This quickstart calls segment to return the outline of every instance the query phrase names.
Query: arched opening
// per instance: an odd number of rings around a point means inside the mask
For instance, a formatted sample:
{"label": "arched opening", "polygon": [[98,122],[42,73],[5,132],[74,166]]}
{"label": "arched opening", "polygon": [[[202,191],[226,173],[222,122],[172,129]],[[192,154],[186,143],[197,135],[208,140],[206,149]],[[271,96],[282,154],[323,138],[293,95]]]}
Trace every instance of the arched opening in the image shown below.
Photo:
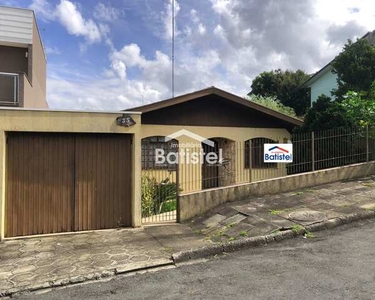
{"label": "arched opening", "polygon": [[[224,186],[228,186],[235,183],[235,165],[236,159],[235,142],[231,140],[224,138],[218,137],[208,139],[211,145],[206,142],[207,141],[202,142],[203,155],[202,172],[202,189],[207,189],[219,187]],[[218,159],[215,162],[215,157]]]}
{"label": "arched opening", "polygon": [[[166,137],[162,136],[153,136],[151,137],[143,138],[141,142],[141,154],[142,170],[162,170],[175,171],[177,167],[178,163],[173,161],[174,154],[177,155],[178,151],[178,141],[174,139],[172,140],[166,140]],[[171,160],[167,160],[168,154]],[[161,159],[161,156],[164,156],[164,160]]]}

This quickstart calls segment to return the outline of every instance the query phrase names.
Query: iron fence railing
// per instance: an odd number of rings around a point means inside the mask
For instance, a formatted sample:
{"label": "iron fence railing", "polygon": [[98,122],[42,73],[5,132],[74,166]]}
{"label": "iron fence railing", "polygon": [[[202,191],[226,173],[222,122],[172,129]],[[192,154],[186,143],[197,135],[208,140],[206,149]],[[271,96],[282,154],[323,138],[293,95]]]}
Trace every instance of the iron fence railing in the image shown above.
{"label": "iron fence railing", "polygon": [[20,85],[19,74],[15,73],[10,73],[0,72],[0,105],[15,105],[15,106],[19,104],[19,87]]}
{"label": "iron fence railing", "polygon": [[[233,141],[222,138],[209,139],[215,143],[209,145],[202,143],[192,146],[185,147],[181,144],[177,151],[174,146],[172,150],[164,145],[165,154],[172,153],[178,156],[178,165],[172,168],[166,161],[160,166],[151,167],[143,163],[142,192],[143,214],[144,222],[152,222],[176,220],[177,216],[178,196],[180,194],[264,180],[358,163],[375,160],[375,129],[367,128],[358,129],[348,128],[341,128],[329,130],[299,133],[277,137],[275,136],[259,137],[243,141]],[[293,145],[293,163],[274,163],[264,162],[264,143],[284,143]],[[142,155],[144,162],[157,161],[147,156],[155,154],[144,144]],[[207,158],[216,156],[218,160],[208,163]]]}
{"label": "iron fence railing", "polygon": [[[233,141],[227,140],[219,141],[218,146],[222,156],[222,161],[212,164],[203,163],[199,164],[186,163],[185,159],[180,159],[179,170],[179,184],[181,193],[185,193],[207,189],[263,180],[342,166],[375,160],[375,129],[364,128],[360,129],[346,128],[335,129],[294,134],[276,137],[264,137],[251,139],[247,141]],[[291,143],[293,147],[293,163],[264,163],[264,143]],[[186,153],[200,152],[203,148],[198,146],[194,148],[180,149],[180,154],[185,152],[182,157],[186,157]],[[213,151],[218,153],[218,148]]]}

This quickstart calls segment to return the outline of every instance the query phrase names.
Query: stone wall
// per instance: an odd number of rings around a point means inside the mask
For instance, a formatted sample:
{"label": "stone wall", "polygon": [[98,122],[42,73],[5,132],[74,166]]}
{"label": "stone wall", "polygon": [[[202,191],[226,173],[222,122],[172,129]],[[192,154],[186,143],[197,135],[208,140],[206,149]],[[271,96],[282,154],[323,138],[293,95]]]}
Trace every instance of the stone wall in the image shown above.
{"label": "stone wall", "polygon": [[334,168],[282,177],[244,184],[235,185],[228,187],[224,187],[185,194],[180,196],[180,221],[185,221],[190,219],[195,216],[203,214],[216,206],[226,202],[246,199],[255,196],[260,196],[287,192],[319,185],[345,180],[363,177],[375,174],[375,162],[369,162]]}

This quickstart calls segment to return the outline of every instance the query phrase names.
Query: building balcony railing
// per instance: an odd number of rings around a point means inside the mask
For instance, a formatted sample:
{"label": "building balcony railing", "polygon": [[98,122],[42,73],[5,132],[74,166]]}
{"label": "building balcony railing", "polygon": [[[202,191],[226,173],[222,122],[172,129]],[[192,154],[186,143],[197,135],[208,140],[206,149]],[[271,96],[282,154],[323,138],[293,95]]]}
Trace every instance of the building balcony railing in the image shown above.
{"label": "building balcony railing", "polygon": [[19,106],[20,100],[20,91],[19,93],[20,85],[20,81],[19,74],[15,73],[12,73],[0,72],[0,106]]}

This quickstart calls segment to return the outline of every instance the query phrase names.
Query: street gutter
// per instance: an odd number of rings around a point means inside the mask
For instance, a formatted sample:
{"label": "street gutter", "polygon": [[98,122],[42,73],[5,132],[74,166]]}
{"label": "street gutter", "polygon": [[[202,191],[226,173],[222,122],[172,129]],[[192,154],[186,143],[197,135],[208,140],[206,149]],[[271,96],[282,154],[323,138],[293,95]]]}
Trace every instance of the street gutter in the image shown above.
{"label": "street gutter", "polygon": [[344,216],[342,216],[319,222],[305,226],[301,226],[301,229],[297,230],[289,229],[272,233],[267,235],[245,238],[239,240],[227,242],[222,244],[215,244],[199,248],[182,251],[173,254],[172,258],[175,264],[203,258],[209,258],[218,255],[220,255],[254,247],[265,246],[272,243],[304,235],[308,232],[315,232],[334,228],[343,225],[352,223],[358,221],[373,218],[375,217],[375,211],[371,210],[358,212]]}

